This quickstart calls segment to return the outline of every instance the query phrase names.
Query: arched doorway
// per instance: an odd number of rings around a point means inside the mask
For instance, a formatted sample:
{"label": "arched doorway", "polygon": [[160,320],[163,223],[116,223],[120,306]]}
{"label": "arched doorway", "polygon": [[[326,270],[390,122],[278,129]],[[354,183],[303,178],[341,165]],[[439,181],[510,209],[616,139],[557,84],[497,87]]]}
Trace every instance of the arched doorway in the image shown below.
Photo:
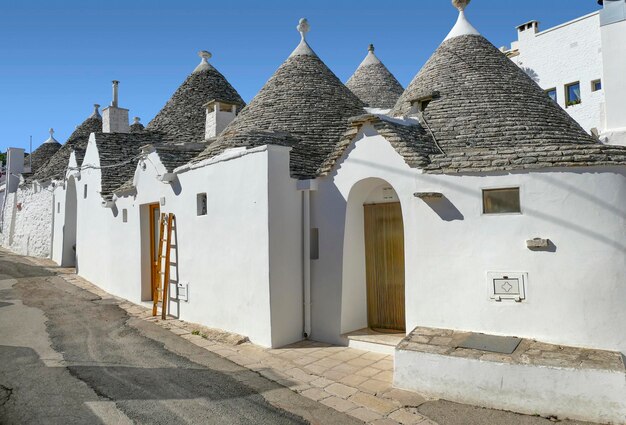
{"label": "arched doorway", "polygon": [[71,176],[68,180],[66,188],[65,209],[65,214],[63,230],[63,249],[61,265],[64,267],[76,267],[76,245],[77,223],[77,198],[75,178]]}
{"label": "arched doorway", "polygon": [[354,185],[348,198],[345,224],[342,293],[342,317],[341,332],[346,333],[365,328],[369,328],[381,332],[405,332],[405,285],[404,230],[401,205],[397,194],[389,182],[376,178],[368,178]]}

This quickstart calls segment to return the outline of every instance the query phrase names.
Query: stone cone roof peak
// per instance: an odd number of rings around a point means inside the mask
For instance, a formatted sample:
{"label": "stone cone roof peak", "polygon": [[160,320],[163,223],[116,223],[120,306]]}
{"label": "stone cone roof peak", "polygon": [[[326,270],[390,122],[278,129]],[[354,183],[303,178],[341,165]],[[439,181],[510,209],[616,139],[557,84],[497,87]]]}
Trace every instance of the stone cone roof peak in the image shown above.
{"label": "stone cone roof peak", "polygon": [[102,132],[102,119],[100,115],[92,113],[89,117],[84,120],[71,134],[64,145],[58,145],[59,149],[54,152],[44,164],[37,168],[33,167],[33,179],[43,182],[52,179],[64,178],[66,169],[72,150],[76,155],[76,160],[80,166],[87,146],[89,135],[94,132]]}
{"label": "stone cone roof peak", "polygon": [[239,110],[246,104],[239,94],[221,73],[207,61],[212,55],[206,51],[201,51],[197,54],[201,57],[201,62],[177,89],[156,116],[146,125],[146,130],[158,132],[166,135],[175,143],[191,143],[202,142],[205,136],[206,116],[206,110],[204,106],[209,100],[218,99],[237,105]]}
{"label": "stone cone roof peak", "polygon": [[370,44],[368,48],[368,53],[365,58],[361,63],[359,66],[360,67],[377,64],[380,64],[381,62],[375,54],[374,51],[374,45]]}
{"label": "stone cone roof peak", "polygon": [[49,130],[49,138],[45,141],[42,143],[47,144],[59,144],[59,142],[55,139],[53,135],[55,131],[53,130],[55,129],[51,128]]}
{"label": "stone cone roof peak", "polygon": [[373,108],[388,109],[393,107],[404,90],[402,86],[393,75],[378,58],[375,54],[373,43],[368,46],[368,53],[355,72],[346,83],[346,86],[362,101],[368,106]]}
{"label": "stone cone roof peak", "polygon": [[101,114],[100,116],[99,109],[100,105],[98,104],[94,104],[94,110],[90,118],[100,118],[101,120]]}
{"label": "stone cone roof peak", "polygon": [[317,56],[316,54],[309,45],[306,40],[306,35],[310,30],[310,25],[306,18],[301,18],[298,25],[296,27],[301,36],[301,40],[299,44],[296,48],[291,54],[290,57],[301,55]]}
{"label": "stone cone roof peak", "polygon": [[337,77],[309,47],[304,37],[308,28],[306,21],[301,20],[298,26],[302,39],[298,47],[277,70],[254,98],[195,161],[211,158],[230,148],[243,147],[249,148],[271,144],[291,147],[291,174],[296,177],[309,178],[316,175],[318,169],[340,140],[348,125],[349,117],[364,114],[363,104]]}
{"label": "stone cone roof peak", "polygon": [[531,144],[535,145],[547,143],[557,144],[594,143],[593,139],[522,70],[481,35],[465,34],[445,40],[433,54],[408,86],[390,113],[391,117],[417,115],[429,128],[443,151],[447,153],[462,152],[478,148],[491,148],[507,145]]}
{"label": "stone cone roof peak", "polygon": [[212,56],[213,55],[209,52],[205,50],[202,50],[198,52],[198,56],[202,59],[199,65],[195,68],[193,72],[195,73],[210,69],[212,68],[208,61]]}
{"label": "stone cone roof peak", "polygon": [[465,9],[469,4],[471,0],[452,0],[453,6],[459,11],[459,15],[456,22],[454,26],[450,32],[444,40],[445,41],[450,39],[456,37],[464,35],[481,35],[472,25],[467,19],[465,13]]}

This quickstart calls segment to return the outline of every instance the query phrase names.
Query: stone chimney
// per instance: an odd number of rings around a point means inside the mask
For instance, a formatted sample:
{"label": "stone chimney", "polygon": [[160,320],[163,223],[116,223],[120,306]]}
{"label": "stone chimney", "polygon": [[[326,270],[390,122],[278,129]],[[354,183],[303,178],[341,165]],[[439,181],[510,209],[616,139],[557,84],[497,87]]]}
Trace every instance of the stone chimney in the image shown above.
{"label": "stone chimney", "polygon": [[626,95],[626,79],[623,74],[626,69],[626,0],[603,0],[603,8],[600,12],[601,40],[602,48],[603,72],[602,86],[605,97],[605,129],[600,138],[610,144],[626,145],[626,103],[624,99]]}
{"label": "stone chimney", "polygon": [[114,80],[112,83],[112,101],[110,106],[102,110],[103,130],[104,133],[129,133],[130,129],[129,122],[129,111],[130,110],[118,107],[118,89],[119,81]]}
{"label": "stone chimney", "polygon": [[528,22],[518,26],[517,28],[518,34],[518,41],[523,41],[524,39],[533,38],[535,37],[535,34],[539,32],[539,22],[535,20]]}
{"label": "stone chimney", "polygon": [[237,112],[237,104],[231,102],[219,100],[212,100],[204,105],[206,109],[206,117],[205,140],[218,136],[233,120],[236,116]]}
{"label": "stone chimney", "polygon": [[6,180],[6,193],[15,193],[20,183],[20,176],[24,171],[24,149],[18,148],[8,148],[6,157],[7,161],[6,172],[7,175]]}

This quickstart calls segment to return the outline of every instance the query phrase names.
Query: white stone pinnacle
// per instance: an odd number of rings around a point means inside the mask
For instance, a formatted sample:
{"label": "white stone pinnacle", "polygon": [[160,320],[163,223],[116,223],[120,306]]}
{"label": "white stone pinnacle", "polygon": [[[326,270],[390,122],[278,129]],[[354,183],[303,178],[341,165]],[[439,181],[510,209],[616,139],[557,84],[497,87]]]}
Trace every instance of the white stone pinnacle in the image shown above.
{"label": "white stone pinnacle", "polygon": [[296,28],[301,36],[301,40],[299,44],[296,48],[291,54],[290,57],[302,55],[306,55],[315,56],[315,54],[308,44],[306,40],[306,35],[310,30],[310,25],[306,18],[301,18]]}
{"label": "white stone pinnacle", "polygon": [[208,60],[212,57],[211,53],[205,50],[202,50],[198,52],[198,56],[202,59],[199,65],[194,69],[194,73],[209,69],[211,68],[211,66],[208,62]]}
{"label": "white stone pinnacle", "polygon": [[455,25],[447,36],[444,41],[448,40],[452,38],[464,35],[481,35],[471,24],[467,19],[465,15],[465,9],[469,4],[471,0],[452,0],[453,6],[459,11],[459,15]]}
{"label": "white stone pinnacle", "polygon": [[53,135],[54,133],[54,129],[52,128],[50,128],[49,131],[50,136],[49,137],[44,143],[58,143],[56,139],[55,139]]}
{"label": "white stone pinnacle", "polygon": [[298,32],[300,32],[302,40],[305,40],[306,35],[310,30],[310,24],[309,24],[307,19],[305,18],[301,18],[297,27]]}
{"label": "white stone pinnacle", "polygon": [[373,44],[370,44],[368,48],[368,53],[365,58],[361,63],[358,68],[362,67],[381,63],[380,61],[374,53],[375,49]]}
{"label": "white stone pinnacle", "polygon": [[133,120],[133,124],[140,124],[140,118],[138,117],[134,117]]}

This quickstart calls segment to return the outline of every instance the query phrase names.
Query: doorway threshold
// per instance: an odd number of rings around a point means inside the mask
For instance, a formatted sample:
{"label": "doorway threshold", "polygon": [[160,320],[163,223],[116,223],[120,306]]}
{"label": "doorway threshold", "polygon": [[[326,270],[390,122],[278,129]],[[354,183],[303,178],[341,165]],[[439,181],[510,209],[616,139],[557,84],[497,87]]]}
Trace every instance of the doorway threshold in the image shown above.
{"label": "doorway threshold", "polygon": [[390,355],[394,355],[396,346],[400,343],[405,336],[405,333],[377,331],[367,328],[358,330],[341,335],[346,341],[348,347],[356,349]]}

